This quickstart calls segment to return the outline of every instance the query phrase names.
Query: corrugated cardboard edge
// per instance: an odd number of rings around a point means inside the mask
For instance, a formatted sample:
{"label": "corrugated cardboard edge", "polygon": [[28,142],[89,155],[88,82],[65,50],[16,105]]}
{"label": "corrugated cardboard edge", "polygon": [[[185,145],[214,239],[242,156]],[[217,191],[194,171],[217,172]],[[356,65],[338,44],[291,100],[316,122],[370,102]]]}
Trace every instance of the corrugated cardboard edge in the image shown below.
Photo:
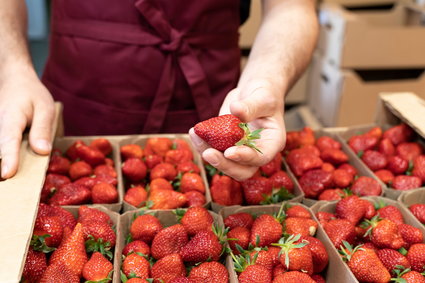
{"label": "corrugated cardboard edge", "polygon": [[[378,197],[374,196],[372,197],[362,197],[362,199],[366,199],[374,203],[381,201],[385,202],[386,204],[396,206],[400,211],[403,217],[405,223],[413,226],[421,230],[425,236],[425,228],[419,222],[418,226],[418,220],[406,209],[407,208],[398,201],[383,197]],[[316,213],[322,211],[334,213],[337,202],[330,202],[312,207],[313,212]],[[340,261],[347,267],[343,270],[349,273],[350,277],[355,278],[353,274],[346,263],[340,258]],[[349,281],[352,282],[359,282],[356,278],[355,281]],[[336,248],[332,245],[333,248],[336,252]],[[323,228],[321,224],[319,222],[319,226]],[[330,240],[326,234],[326,237]],[[343,282],[345,281],[340,281]]]}
{"label": "corrugated cardboard edge", "polygon": [[[339,283],[343,282],[345,283],[356,282],[353,277],[347,269],[348,267],[344,265],[338,253],[324,231],[320,224],[319,224],[317,232],[315,236],[318,239],[324,244],[329,256],[329,262],[328,266],[325,270],[325,279],[327,283]],[[280,205],[269,205],[265,206],[236,207],[225,207],[219,212],[223,219],[228,216],[235,213],[244,212],[250,213],[255,215],[268,214],[272,214],[278,212],[280,208]],[[230,283],[238,283],[237,275],[235,271],[233,262],[230,256],[228,256],[226,262],[230,277]],[[301,204],[296,204],[308,209],[315,221],[319,223],[311,209]]]}
{"label": "corrugated cardboard edge", "polygon": [[[0,238],[0,242],[3,243],[0,247],[0,282],[5,283],[14,283],[19,282],[22,273],[31,236],[38,206],[41,189],[44,182],[44,176],[48,165],[49,159],[48,155],[42,156],[33,152],[30,148],[27,135],[24,135],[20,149],[19,164],[19,169],[17,173],[13,178],[6,180],[0,182],[0,190],[2,193],[0,200],[0,229],[2,232]],[[55,103],[55,118],[52,127],[52,140],[56,133],[62,111],[62,105],[59,103]]]}
{"label": "corrugated cardboard edge", "polygon": [[[118,268],[118,272],[115,272],[113,279],[113,283],[117,283],[121,282],[120,275],[120,271],[122,263],[122,251],[126,244],[125,242],[131,226],[132,221],[134,216],[139,210],[133,210],[126,212],[120,216],[120,224],[117,229],[120,234],[119,241],[117,239],[117,244],[116,249],[114,266]],[[166,227],[179,223],[176,216],[172,210],[146,210],[144,214],[151,214],[159,219],[162,225]],[[214,222],[224,229],[224,223],[222,217],[218,214],[214,212],[210,211],[208,212],[213,216]]]}
{"label": "corrugated cardboard edge", "polygon": [[[155,137],[159,137],[172,139],[179,138],[183,139],[190,145],[193,154],[194,162],[200,169],[200,174],[203,180],[206,190],[205,194],[206,202],[204,206],[205,208],[209,208],[211,201],[211,196],[209,186],[207,179],[206,174],[201,156],[195,149],[188,134],[151,134],[147,135],[136,135],[128,137],[119,141],[118,146],[120,147],[127,144],[136,144],[141,145],[144,149],[147,139]],[[123,212],[139,209],[131,205],[125,201],[123,201]],[[125,193],[125,188],[124,179],[122,175],[122,172],[120,168],[118,173],[123,185],[124,195]],[[122,161],[118,150],[118,160],[121,168]]]}
{"label": "corrugated cardboard edge", "polygon": [[[53,148],[57,148],[64,152],[72,145],[75,141],[80,140],[88,144],[92,141],[98,138],[104,138],[110,141],[113,150],[111,156],[114,162],[114,167],[117,174],[117,179],[118,183],[117,186],[118,194],[119,198],[117,203],[109,204],[97,204],[103,206],[112,211],[119,212],[122,206],[124,193],[123,184],[120,173],[121,169],[120,164],[118,158],[120,154],[119,153],[118,141],[120,137],[118,136],[67,136],[69,137],[58,138],[55,140]],[[83,204],[85,205],[92,206],[92,204]],[[66,207],[74,207],[72,206],[63,206]],[[76,205],[77,208],[81,205]]]}

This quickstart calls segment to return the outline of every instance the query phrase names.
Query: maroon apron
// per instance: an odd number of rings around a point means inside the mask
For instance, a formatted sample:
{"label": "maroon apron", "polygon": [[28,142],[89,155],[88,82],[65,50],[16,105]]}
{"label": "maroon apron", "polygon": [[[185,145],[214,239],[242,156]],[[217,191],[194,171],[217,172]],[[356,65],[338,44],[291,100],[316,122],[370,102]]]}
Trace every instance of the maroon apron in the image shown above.
{"label": "maroon apron", "polygon": [[239,10],[239,1],[219,0],[64,0],[54,0],[52,11],[52,29],[49,58],[42,79],[56,100],[63,102],[65,131],[67,135],[133,134],[167,132],[185,132],[197,122],[217,115],[222,102],[228,92],[236,85],[239,75],[239,66],[240,54],[238,46]]}

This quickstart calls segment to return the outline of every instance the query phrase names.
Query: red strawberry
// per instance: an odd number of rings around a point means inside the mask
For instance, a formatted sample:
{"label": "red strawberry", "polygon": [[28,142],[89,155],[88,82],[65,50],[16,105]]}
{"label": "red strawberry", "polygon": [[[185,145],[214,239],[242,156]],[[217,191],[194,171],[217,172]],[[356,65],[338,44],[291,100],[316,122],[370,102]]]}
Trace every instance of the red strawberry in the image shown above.
{"label": "red strawberry", "polygon": [[151,273],[152,277],[154,278],[154,282],[162,282],[167,283],[177,277],[181,277],[186,275],[186,271],[185,266],[182,260],[182,257],[178,253],[174,253],[165,256],[160,259],[152,266]]}
{"label": "red strawberry", "polygon": [[286,210],[286,216],[289,217],[293,217],[306,218],[310,219],[312,218],[310,212],[305,208],[299,205],[295,205],[290,207]]}
{"label": "red strawberry", "polygon": [[227,114],[209,119],[201,122],[195,125],[194,128],[195,133],[212,147],[223,152],[228,148],[237,145],[246,145],[253,148],[256,148],[254,143],[251,141],[261,138],[259,134],[260,130],[255,131],[251,133],[248,128],[247,124],[242,123],[242,121],[235,116],[230,114]]}
{"label": "red strawberry", "polygon": [[251,262],[254,262],[255,260],[255,264],[264,266],[265,267],[269,270],[272,271],[273,269],[273,260],[272,253],[271,255],[268,251],[259,249],[260,248],[256,248],[250,252],[249,251],[249,255]]}
{"label": "red strawberry", "polygon": [[423,149],[418,143],[414,142],[408,142],[404,143],[400,143],[396,148],[397,155],[401,157],[406,160],[410,161],[421,155],[423,153]]}
{"label": "red strawberry", "polygon": [[79,276],[72,272],[66,265],[62,264],[50,264],[45,270],[42,277],[40,281],[40,283],[55,283],[59,282],[68,283],[77,283],[81,282]]}
{"label": "red strawberry", "polygon": [[422,273],[425,269],[425,244],[421,243],[419,243],[411,246],[408,251],[407,255],[407,259],[408,259],[411,265],[412,270],[415,271]]}
{"label": "red strawberry", "polygon": [[131,205],[136,206],[134,207],[139,207],[143,206],[147,199],[148,195],[147,191],[141,186],[136,186],[129,189],[128,189],[126,193],[125,192],[124,201],[125,201]]}
{"label": "red strawberry", "polygon": [[379,213],[380,218],[391,220],[393,222],[398,225],[400,225],[404,223],[403,217],[400,211],[397,207],[392,205],[388,205],[382,204],[383,207],[379,208],[377,211],[378,215]]}
{"label": "red strawberry", "polygon": [[132,253],[125,257],[125,258],[122,264],[122,272],[128,277],[132,274],[142,279],[148,279],[150,276],[150,265],[148,260],[142,256],[136,253]]}
{"label": "red strawberry", "polygon": [[264,177],[252,177],[246,180],[241,183],[244,194],[245,199],[247,204],[253,204],[251,205],[259,204],[268,196],[272,195],[272,184],[270,180]]}
{"label": "red strawberry", "polygon": [[[285,267],[281,264],[280,265],[280,261],[279,259],[279,264],[277,265],[273,268],[273,273],[272,271],[273,276],[271,277],[275,278],[282,274],[287,273],[288,273]],[[296,272],[298,271],[294,271],[292,272]]]}
{"label": "red strawberry", "polygon": [[188,141],[182,138],[176,138],[172,140],[172,148],[178,149],[182,149],[191,150],[191,146],[189,145]]}
{"label": "red strawberry", "polygon": [[329,259],[328,254],[324,245],[319,239],[309,236],[307,236],[300,239],[305,240],[309,243],[307,246],[309,248],[312,255],[313,263],[313,273],[319,273],[323,271],[326,267],[328,265]]}
{"label": "red strawberry", "polygon": [[336,219],[336,216],[332,213],[321,211],[320,211],[316,213],[316,217],[322,225],[327,222],[333,219]]}
{"label": "red strawberry", "polygon": [[406,282],[407,283],[425,283],[425,278],[421,273],[414,271],[409,271],[402,275],[401,274],[401,278],[405,280]]}
{"label": "red strawberry", "polygon": [[166,190],[173,190],[173,188],[170,182],[170,181],[167,180],[163,178],[158,178],[151,180],[151,182],[149,184],[149,188],[150,192],[163,189]]}
{"label": "red strawberry", "polygon": [[84,204],[90,202],[91,198],[91,191],[86,186],[70,183],[62,186],[49,200],[49,204],[64,205],[75,205]]}
{"label": "red strawberry", "polygon": [[361,201],[365,207],[365,213],[364,217],[367,219],[370,219],[374,217],[377,213],[377,212],[373,203],[367,200],[363,199],[361,199]]}
{"label": "red strawberry", "polygon": [[67,227],[73,230],[77,222],[73,215],[68,211],[59,206],[55,205],[48,205],[40,203],[37,215],[37,217],[46,216],[58,216],[64,228]]}
{"label": "red strawberry", "polygon": [[310,145],[314,145],[315,143],[315,138],[314,131],[309,127],[305,127],[300,131],[298,131],[298,142],[300,147],[308,146]]}
{"label": "red strawberry", "polygon": [[399,231],[405,243],[405,247],[407,248],[414,244],[421,243],[422,243],[424,239],[421,230],[417,228],[407,224],[402,224],[398,226]]}
{"label": "red strawberry", "polygon": [[399,156],[392,156],[388,157],[388,163],[386,168],[396,175],[400,174],[404,174],[407,171],[408,167],[408,161],[404,159]]}
{"label": "red strawberry", "polygon": [[321,136],[323,137],[319,137],[316,141],[316,143],[315,145],[320,149],[318,150],[323,151],[327,149],[339,149],[341,148],[341,144],[339,142],[332,138],[328,136]]}
{"label": "red strawberry", "polygon": [[150,192],[149,200],[153,202],[152,210],[153,209],[173,209],[181,207],[185,207],[188,201],[186,196],[182,193],[172,190],[157,190],[152,192]]}
{"label": "red strawberry", "polygon": [[92,168],[87,162],[83,161],[78,161],[71,164],[69,171],[69,175],[72,181],[80,178],[83,177],[89,176],[91,175],[93,170]]}
{"label": "red strawberry", "polygon": [[145,150],[145,154],[148,155],[155,154],[163,157],[167,154],[165,153],[172,148],[173,143],[170,138],[160,137],[156,137],[152,138],[149,138],[146,142]]}
{"label": "red strawberry", "polygon": [[151,249],[152,256],[156,259],[159,259],[171,254],[176,253],[180,253],[181,249],[188,243],[188,234],[185,229],[183,225],[179,224],[176,224],[163,229],[156,234],[152,242]]}
{"label": "red strawberry", "polygon": [[391,140],[391,142],[395,145],[397,145],[401,143],[410,141],[413,137],[414,133],[412,129],[408,126],[405,124],[401,124],[396,126],[395,126],[387,130],[383,133],[383,138],[387,138]]}
{"label": "red strawberry", "polygon": [[238,279],[240,283],[257,283],[268,282],[272,282],[272,275],[270,270],[269,270],[265,267],[261,265],[253,264],[255,265],[249,265],[239,274]]}
{"label": "red strawberry", "polygon": [[192,161],[184,161],[186,162],[182,162],[177,165],[177,169],[176,167],[178,173],[183,173],[190,172],[200,174],[200,170],[198,166]]}
{"label": "red strawberry", "polygon": [[110,142],[107,139],[103,138],[97,138],[93,140],[92,140],[90,144],[90,147],[95,148],[101,152],[106,156],[110,154],[112,151],[112,146]]}
{"label": "red strawberry", "polygon": [[105,165],[106,165],[114,167],[115,165],[115,163],[113,159],[109,158],[105,158]]}
{"label": "red strawberry", "polygon": [[382,170],[375,171],[374,174],[383,182],[388,185],[391,185],[394,179],[394,176],[392,172],[388,170],[384,169],[380,169]]}
{"label": "red strawberry", "polygon": [[391,141],[389,139],[385,138],[380,141],[378,147],[378,151],[382,154],[387,155],[385,156],[390,156],[395,155],[395,148]]}
{"label": "red strawberry", "polygon": [[152,169],[157,165],[163,162],[163,157],[162,157],[158,155],[152,154],[154,155],[147,155],[144,160],[145,164],[146,164],[147,168],[151,170]]}
{"label": "red strawberry", "polygon": [[134,182],[138,182],[142,180],[146,177],[147,172],[147,168],[143,161],[141,159],[137,158],[128,158],[122,165],[122,171],[123,175],[131,181]]}
{"label": "red strawberry", "polygon": [[386,156],[377,151],[373,150],[368,150],[366,151],[365,151],[361,158],[364,163],[373,171],[384,169],[387,165],[388,162]]}
{"label": "red strawberry", "polygon": [[96,281],[103,280],[109,278],[109,276],[108,276],[113,269],[113,267],[112,263],[107,260],[102,254],[98,252],[94,252],[91,257],[90,259],[84,266],[82,273],[83,278],[87,280]]}
{"label": "red strawberry", "polygon": [[112,225],[112,223],[111,219],[108,214],[97,209],[91,208],[84,205],[79,207],[78,212],[79,216],[78,218],[78,222],[83,223],[93,221],[105,222],[106,223]]}
{"label": "red strawberry", "polygon": [[114,186],[107,183],[100,183],[93,186],[92,191],[92,202],[95,203],[114,203],[118,202],[118,192],[116,188]]}
{"label": "red strawberry", "polygon": [[180,184],[180,189],[182,193],[185,193],[189,191],[198,191],[204,194],[205,194],[205,186],[202,178],[199,174],[195,173],[193,173],[187,172],[189,173],[184,173],[181,179]]}
{"label": "red strawberry", "polygon": [[139,216],[135,219],[131,225],[130,230],[131,235],[133,240],[141,240],[149,244],[150,244],[155,236],[163,227],[159,220],[155,217],[149,214],[144,214]]}
{"label": "red strawberry", "polygon": [[94,173],[96,176],[101,175],[108,175],[112,177],[113,178],[117,178],[117,172],[116,172],[114,167],[110,165],[102,164],[97,166],[94,169]]}
{"label": "red strawberry", "polygon": [[279,152],[271,161],[264,165],[260,167],[261,172],[266,176],[269,177],[271,176],[280,170],[281,170],[282,160],[282,156]]}
{"label": "red strawberry", "polygon": [[87,221],[83,223],[83,228],[84,240],[88,240],[91,235],[94,239],[96,241],[99,239],[103,239],[103,242],[109,242],[111,248],[115,246],[116,242],[116,235],[114,231],[110,225],[108,223],[96,220],[93,220],[89,222]]}
{"label": "red strawberry", "polygon": [[180,221],[182,225],[183,225],[189,236],[193,236],[199,232],[205,230],[212,230],[213,218],[206,208],[200,207],[192,207],[194,208],[189,208],[186,212],[182,211],[178,211],[176,215],[183,215]]}
{"label": "red strawberry", "polygon": [[378,143],[378,138],[368,135],[355,135],[350,138],[348,142],[349,146],[354,150],[354,152],[358,154],[358,153],[363,152],[367,150],[373,149]]}
{"label": "red strawberry", "polygon": [[37,241],[40,236],[47,235],[51,235],[45,239],[45,244],[49,247],[58,247],[62,241],[63,233],[63,227],[61,222],[58,216],[41,216],[36,218],[33,234],[33,240]]}
{"label": "red strawberry", "polygon": [[63,157],[59,155],[52,155],[51,159],[50,159],[47,171],[49,173],[64,175],[67,175],[71,164],[69,160],[65,157]]}
{"label": "red strawberry", "polygon": [[217,236],[214,232],[205,230],[197,233],[182,249],[180,253],[182,257],[184,262],[201,262],[205,261],[209,259],[215,261],[219,260],[223,248]]}
{"label": "red strawberry", "polygon": [[173,149],[167,151],[165,157],[165,162],[176,165],[183,162],[188,162],[192,160],[193,160],[193,154],[191,150],[183,149]]}
{"label": "red strawberry", "polygon": [[257,246],[261,247],[269,245],[276,242],[281,238],[282,234],[281,216],[279,214],[276,218],[272,216],[267,214],[263,214],[256,218],[252,226],[251,231],[250,242],[253,246]]}
{"label": "red strawberry", "polygon": [[228,240],[229,239],[235,239],[233,240],[229,240],[229,245],[235,255],[236,255],[240,254],[239,250],[236,248],[236,244],[240,246],[244,250],[248,249],[249,244],[250,240],[250,234],[251,234],[250,230],[244,227],[235,227],[235,228],[229,231],[227,235]]}
{"label": "red strawberry", "polygon": [[282,248],[282,253],[280,257],[280,261],[283,266],[289,271],[303,271],[309,275],[313,274],[313,258],[310,250],[307,246],[309,243],[306,241],[299,241],[300,237],[299,235],[296,236],[292,235],[285,240],[281,240],[277,245]]}
{"label": "red strawberry", "polygon": [[141,159],[142,158],[144,154],[143,150],[140,145],[134,144],[128,144],[126,145],[122,145],[120,148],[120,153],[123,159],[123,160],[127,160],[129,158],[137,158]]}
{"label": "red strawberry", "polygon": [[329,221],[323,225],[325,231],[336,248],[339,248],[344,240],[349,243],[354,243],[355,237],[356,237],[355,226],[349,221],[345,219],[334,219]]}
{"label": "red strawberry", "polygon": [[287,217],[284,224],[286,234],[294,235],[298,234],[302,236],[314,236],[317,230],[318,226],[317,222],[312,219],[301,218],[293,217]]}
{"label": "red strawberry", "polygon": [[[168,283],[196,283],[196,281],[194,281],[186,277],[177,277],[175,278]],[[139,283],[139,282],[131,282],[127,281],[127,283]],[[141,282],[140,283],[144,283],[145,282]]]}
{"label": "red strawberry", "polygon": [[239,182],[225,175],[220,176],[216,175],[215,181],[210,188],[212,200],[218,204],[223,205],[241,205],[243,201],[243,195],[242,188]]}
{"label": "red strawberry", "polygon": [[190,207],[201,207],[205,205],[206,201],[206,200],[205,196],[201,193],[197,191],[191,191],[184,193],[187,199],[187,206]]}
{"label": "red strawberry", "polygon": [[395,177],[392,186],[395,190],[399,190],[403,191],[418,188],[421,186],[422,182],[420,178],[415,176],[412,176],[400,175]]}
{"label": "red strawberry", "polygon": [[333,165],[330,163],[325,162],[324,164],[323,162],[321,169],[324,171],[331,173],[334,173],[332,172],[336,170],[335,169],[334,165]]}
{"label": "red strawberry", "polygon": [[57,264],[65,266],[76,275],[81,276],[82,271],[84,266],[87,261],[87,255],[85,249],[85,245],[82,226],[79,222],[77,224],[69,237],[65,239],[59,248],[55,251],[53,253],[50,258],[49,263],[51,265]]}
{"label": "red strawberry", "polygon": [[299,141],[299,132],[297,131],[288,131],[286,134],[286,144],[284,150],[285,151],[289,151],[297,148],[300,146]]}
{"label": "red strawberry", "polygon": [[229,277],[228,272],[225,266],[218,262],[213,261],[211,262],[205,262],[193,268],[190,273],[189,278],[195,282],[201,282],[222,283],[229,282]]}
{"label": "red strawberry", "polygon": [[25,263],[22,276],[28,282],[39,282],[47,266],[46,254],[43,252],[32,250],[34,249],[30,247],[27,254]]}
{"label": "red strawberry", "polygon": [[135,240],[125,245],[125,246],[122,251],[122,253],[125,257],[126,256],[130,253],[140,253],[145,255],[148,256],[150,255],[150,248],[148,244],[147,244],[143,241],[139,240]]}
{"label": "red strawberry", "polygon": [[412,175],[420,178],[423,184],[424,182],[425,184],[425,155],[421,155],[414,159],[413,164],[413,166]]}
{"label": "red strawberry", "polygon": [[345,163],[348,161],[348,157],[342,150],[336,149],[327,149],[323,151],[322,151],[320,156],[324,162],[328,162],[334,165]]}
{"label": "red strawberry", "polygon": [[71,180],[67,177],[62,175],[49,173],[51,174],[47,174],[45,180],[41,193],[40,201],[45,203],[48,202],[49,197],[58,189],[62,186],[71,182]]}
{"label": "red strawberry", "polygon": [[336,204],[335,213],[335,214],[338,218],[345,219],[349,220],[351,223],[355,225],[365,216],[366,212],[366,207],[361,199],[357,196],[353,195],[345,198],[341,200]]}
{"label": "red strawberry", "polygon": [[275,188],[285,188],[288,192],[293,193],[294,187],[294,185],[291,179],[288,174],[285,171],[281,170],[280,170],[271,175],[270,178],[269,178],[272,183],[272,187]]}
{"label": "red strawberry", "polygon": [[323,161],[319,156],[313,155],[309,153],[302,149],[296,149],[291,151],[288,155],[286,160],[296,176],[301,176],[306,172],[309,170],[319,168],[323,165]]}
{"label": "red strawberry", "polygon": [[327,189],[323,191],[322,191],[318,197],[318,200],[332,201],[333,200],[341,200],[346,193],[343,190],[339,189]]}
{"label": "red strawberry", "polygon": [[380,219],[373,219],[367,222],[371,224],[371,240],[374,245],[379,248],[385,248],[398,249],[404,246],[405,243],[400,233],[396,224],[390,220],[386,219],[378,220]]}
{"label": "red strawberry", "polygon": [[379,127],[374,127],[368,131],[365,135],[367,135],[375,137],[379,139],[382,137],[383,132],[381,128]]}
{"label": "red strawberry", "polygon": [[175,180],[173,179],[177,176],[177,172],[174,166],[175,165],[173,165],[169,163],[161,163],[152,168],[152,169],[150,173],[150,178],[153,179],[159,178],[163,178],[170,181]]}
{"label": "red strawberry", "polygon": [[102,152],[97,149],[93,148],[90,148],[89,146],[82,144],[78,144],[75,146],[75,150],[77,157],[86,162],[92,166],[97,166],[95,165],[103,164],[105,161],[105,156]]}
{"label": "red strawberry", "polygon": [[397,251],[392,249],[381,249],[376,252],[377,255],[383,264],[389,272],[393,275],[395,275],[394,268],[395,270],[397,266],[402,266],[405,268],[410,268],[410,264],[406,257]]}
{"label": "red strawberry", "polygon": [[354,178],[354,177],[351,173],[346,170],[342,169],[335,169],[337,170],[333,171],[332,176],[333,183],[336,187],[345,188],[349,186],[353,182]]}
{"label": "red strawberry", "polygon": [[270,246],[266,249],[268,249],[268,253],[269,253],[272,259],[273,266],[275,267],[279,265],[281,265],[282,266],[280,262],[280,255],[281,249],[280,247]]}
{"label": "red strawberry", "polygon": [[252,215],[248,213],[238,213],[227,216],[224,220],[224,222],[225,226],[231,230],[237,227],[244,227],[248,229],[251,229],[254,219]]}
{"label": "red strawberry", "polygon": [[332,181],[332,174],[328,172],[324,171],[320,169],[315,169],[307,172],[299,179],[299,183],[307,198],[316,198],[325,188],[330,186]]}
{"label": "red strawberry", "polygon": [[75,161],[78,157],[76,148],[81,145],[85,145],[86,144],[82,141],[80,140],[76,140],[66,151],[66,155],[71,161]]}
{"label": "red strawberry", "polygon": [[345,164],[341,164],[338,168],[338,169],[342,169],[347,171],[354,176],[358,175],[357,174],[357,170],[351,165],[347,163],[343,163]]}
{"label": "red strawberry", "polygon": [[418,220],[423,224],[425,224],[425,204],[414,204],[410,206],[409,209]]}
{"label": "red strawberry", "polygon": [[277,276],[273,281],[273,283],[297,283],[301,282],[306,283],[317,283],[317,281],[313,280],[308,274],[298,271],[290,271]]}
{"label": "red strawberry", "polygon": [[382,192],[382,188],[379,183],[375,179],[365,176],[361,176],[357,179],[356,179],[351,187],[351,191],[356,194],[362,196],[379,196]]}

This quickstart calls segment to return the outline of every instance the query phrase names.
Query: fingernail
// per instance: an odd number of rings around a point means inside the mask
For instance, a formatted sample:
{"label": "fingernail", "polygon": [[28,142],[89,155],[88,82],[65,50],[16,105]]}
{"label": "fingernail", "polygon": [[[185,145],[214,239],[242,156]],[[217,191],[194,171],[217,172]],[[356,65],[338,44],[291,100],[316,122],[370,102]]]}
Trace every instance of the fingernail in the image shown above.
{"label": "fingernail", "polygon": [[9,170],[9,169],[7,165],[2,165],[1,168],[1,176],[2,178],[6,178],[7,174],[8,176]]}
{"label": "fingernail", "polygon": [[214,167],[219,165],[219,161],[217,157],[215,156],[211,156],[208,161],[213,167],[214,165]]}
{"label": "fingernail", "polygon": [[45,151],[49,151],[51,150],[51,146],[50,142],[46,141],[48,140],[41,139],[34,142],[37,144],[35,144],[38,149]]}

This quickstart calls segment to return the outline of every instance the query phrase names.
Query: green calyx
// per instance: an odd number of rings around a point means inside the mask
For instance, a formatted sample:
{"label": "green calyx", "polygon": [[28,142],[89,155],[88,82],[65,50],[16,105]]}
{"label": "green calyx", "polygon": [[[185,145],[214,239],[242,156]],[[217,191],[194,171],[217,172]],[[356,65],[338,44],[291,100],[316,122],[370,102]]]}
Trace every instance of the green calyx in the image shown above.
{"label": "green calyx", "polygon": [[86,250],[88,253],[93,252],[99,252],[104,256],[110,260],[112,260],[113,256],[111,249],[111,245],[109,241],[105,241],[101,238],[100,238],[96,240],[93,236],[89,235],[89,238],[85,243]]}
{"label": "green calyx", "polygon": [[346,241],[343,241],[343,245],[341,245],[339,250],[338,251],[342,256],[343,260],[347,262],[350,261],[351,258],[354,253],[359,250],[364,250],[360,247],[363,245],[359,245],[354,248]]}
{"label": "green calyx", "polygon": [[47,246],[45,239],[52,236],[49,234],[45,234],[43,235],[33,235],[33,236],[31,240],[30,245],[33,249],[33,250],[38,251],[45,253],[49,253],[55,250],[56,250],[56,248]]}
{"label": "green calyx", "polygon": [[301,248],[309,244],[309,242],[304,240],[299,243],[295,243],[300,240],[301,236],[302,235],[299,234],[295,235],[290,235],[285,241],[285,238],[281,238],[278,243],[273,243],[270,245],[275,246],[282,248],[278,255],[284,254],[285,256],[285,266],[288,270],[290,262],[289,257],[289,250],[297,248]]}
{"label": "green calyx", "polygon": [[263,195],[264,199],[260,204],[264,205],[265,204],[275,204],[280,203],[286,200],[288,200],[294,198],[294,195],[290,193],[289,192],[286,188],[282,187],[280,189],[276,191],[271,195]]}
{"label": "green calyx", "polygon": [[241,123],[240,122],[239,127],[244,130],[244,137],[234,145],[239,146],[244,145],[254,149],[260,153],[262,153],[260,149],[257,148],[254,142],[256,140],[261,138],[260,133],[263,129],[258,129],[252,132],[249,129],[247,123]]}
{"label": "green calyx", "polygon": [[375,228],[382,219],[383,218],[380,218],[379,214],[375,216],[372,219],[368,220],[367,219],[363,222],[362,222],[361,226],[364,228],[365,228],[369,227],[365,233],[363,237],[367,237],[371,235],[373,228]]}

